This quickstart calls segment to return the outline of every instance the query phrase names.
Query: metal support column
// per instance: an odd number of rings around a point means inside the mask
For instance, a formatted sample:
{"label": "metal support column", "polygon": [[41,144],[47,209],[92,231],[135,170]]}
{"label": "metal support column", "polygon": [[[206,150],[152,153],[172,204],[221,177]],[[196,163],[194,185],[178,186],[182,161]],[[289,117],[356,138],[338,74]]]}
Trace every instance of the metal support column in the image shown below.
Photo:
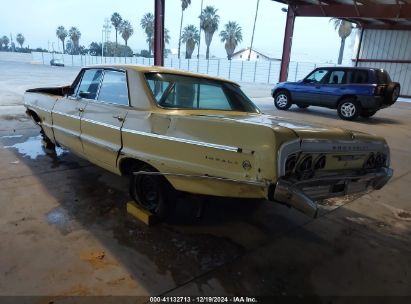
{"label": "metal support column", "polygon": [[154,65],[159,66],[164,66],[164,16],[165,0],[155,0],[155,9],[154,32]]}
{"label": "metal support column", "polygon": [[293,35],[295,19],[295,15],[294,11],[291,6],[288,6],[287,13],[286,25],[285,29],[283,47],[281,65],[280,73],[280,77],[279,81],[282,82],[282,81],[286,81],[288,76],[288,71],[290,59]]}
{"label": "metal support column", "polygon": [[358,65],[358,62],[359,58],[362,45],[363,36],[364,32],[364,28],[362,26],[361,29],[359,41],[358,47],[357,49],[355,63],[355,67],[359,66]]}

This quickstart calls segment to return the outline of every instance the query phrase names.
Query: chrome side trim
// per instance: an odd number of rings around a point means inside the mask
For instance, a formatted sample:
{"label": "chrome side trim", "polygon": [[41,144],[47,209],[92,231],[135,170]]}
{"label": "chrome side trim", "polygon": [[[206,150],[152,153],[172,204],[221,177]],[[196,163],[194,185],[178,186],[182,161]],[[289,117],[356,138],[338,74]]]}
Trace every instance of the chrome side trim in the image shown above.
{"label": "chrome side trim", "polygon": [[84,118],[81,118],[82,123],[83,121],[86,122],[90,123],[95,124],[106,127],[120,131],[121,127],[119,127],[105,123],[101,122],[86,118],[82,117]]}
{"label": "chrome side trim", "polygon": [[188,178],[204,179],[208,179],[221,181],[228,182],[240,183],[250,185],[261,187],[267,187],[268,183],[261,182],[255,181],[247,181],[232,179],[225,178],[223,177],[219,177],[204,175],[192,175],[176,173],[170,173],[154,172],[140,171],[136,171],[138,172],[133,172],[133,175],[149,175],[168,176],[172,176]]}
{"label": "chrome side trim", "polygon": [[49,113],[53,110],[45,108],[37,105],[31,104],[27,104],[26,108],[33,108],[41,110],[45,112],[49,112]]}
{"label": "chrome side trim", "polygon": [[53,111],[52,114],[55,114],[67,117],[76,119],[80,119],[81,117],[78,115],[73,115],[58,111]]}
{"label": "chrome side trim", "polygon": [[172,141],[180,142],[183,143],[196,145],[205,147],[234,152],[238,152],[242,151],[240,148],[231,146],[222,145],[209,143],[198,141],[180,138],[168,136],[157,134],[139,131],[123,128],[122,131],[123,132],[145,136]]}

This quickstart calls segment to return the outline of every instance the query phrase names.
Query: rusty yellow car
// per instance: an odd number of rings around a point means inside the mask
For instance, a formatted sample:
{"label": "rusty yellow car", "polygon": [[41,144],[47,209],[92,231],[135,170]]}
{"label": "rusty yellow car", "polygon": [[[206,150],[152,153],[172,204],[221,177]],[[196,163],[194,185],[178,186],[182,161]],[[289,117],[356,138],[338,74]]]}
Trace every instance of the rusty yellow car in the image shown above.
{"label": "rusty yellow car", "polygon": [[99,166],[117,174],[130,176],[130,195],[142,207],[161,217],[167,214],[170,208],[168,191],[175,190],[213,196],[266,199],[293,207],[312,217],[318,214],[318,201],[325,199],[382,188],[392,176],[389,147],[383,138],[376,136],[344,129],[312,125],[263,114],[258,108],[241,90],[239,85],[231,81],[210,76],[153,66],[121,65],[100,65],[83,68],[72,84],[68,86],[32,89],[26,91],[24,101],[27,113],[40,127],[46,144],[50,147],[61,146]]}

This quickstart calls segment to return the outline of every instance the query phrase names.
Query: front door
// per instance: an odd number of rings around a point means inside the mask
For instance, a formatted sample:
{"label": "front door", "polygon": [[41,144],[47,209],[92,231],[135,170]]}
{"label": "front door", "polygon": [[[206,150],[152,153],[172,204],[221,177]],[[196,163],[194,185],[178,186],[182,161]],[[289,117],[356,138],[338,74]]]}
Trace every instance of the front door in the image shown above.
{"label": "front door", "polygon": [[79,81],[72,95],[64,97],[58,99],[53,109],[52,115],[54,136],[58,144],[68,148],[75,153],[82,155],[83,153],[83,146],[80,138],[81,130],[81,119],[88,102],[90,99],[94,99],[97,94],[101,79],[102,73],[102,69],[91,69],[83,71]]}
{"label": "front door", "polygon": [[307,104],[316,106],[317,105],[321,105],[322,101],[322,95],[321,90],[323,81],[328,73],[328,69],[317,69],[307,76],[299,86],[300,87],[298,100],[303,104]]}
{"label": "front door", "polygon": [[111,171],[115,171],[117,159],[119,152],[122,147],[121,133],[121,129],[129,109],[127,78],[126,72],[118,70],[110,70],[104,70],[101,86],[97,97],[89,102],[83,114],[81,121],[81,138],[85,155],[90,161],[99,165]]}

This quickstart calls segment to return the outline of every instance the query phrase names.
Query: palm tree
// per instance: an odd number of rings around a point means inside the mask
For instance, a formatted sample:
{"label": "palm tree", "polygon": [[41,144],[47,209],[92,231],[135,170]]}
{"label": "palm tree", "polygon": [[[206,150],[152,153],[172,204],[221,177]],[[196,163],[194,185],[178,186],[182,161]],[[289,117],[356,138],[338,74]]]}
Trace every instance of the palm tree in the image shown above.
{"label": "palm tree", "polygon": [[9,42],[10,42],[8,37],[4,35],[1,39],[1,45],[5,44],[4,45],[4,46],[7,51],[8,47]]}
{"label": "palm tree", "polygon": [[111,21],[114,28],[115,28],[116,36],[116,49],[117,47],[117,43],[118,37],[117,39],[119,29],[120,29],[122,22],[122,18],[119,13],[115,12],[111,17]]}
{"label": "palm tree", "polygon": [[[165,27],[164,34],[164,40],[165,44],[169,44],[170,39],[171,39],[169,34],[169,30],[166,28]],[[149,41],[149,38],[146,39],[146,42],[149,43],[151,50],[154,49],[154,35],[152,35]],[[150,54],[151,56],[151,53]]]}
{"label": "palm tree", "polygon": [[154,15],[151,13],[146,13],[141,20],[140,23],[141,26],[145,32],[147,37],[146,42],[148,43],[149,49],[149,54],[151,57],[151,54],[154,36]]}
{"label": "palm tree", "polygon": [[66,29],[62,26],[59,26],[56,31],[56,36],[62,41],[63,49],[63,55],[65,52],[65,39],[68,35],[68,33]]}
{"label": "palm tree", "polygon": [[71,27],[68,33],[69,33],[70,38],[72,42],[73,50],[73,52],[77,52],[79,48],[79,41],[81,36],[81,32],[75,27]]}
{"label": "palm tree", "polygon": [[25,37],[20,33],[18,33],[16,37],[16,39],[20,46],[20,48],[22,48],[25,40]]}
{"label": "palm tree", "polygon": [[209,49],[212,39],[214,33],[218,28],[219,20],[220,16],[216,14],[218,10],[216,9],[212,6],[207,6],[201,13],[200,17],[199,15],[200,21],[200,27],[204,30],[205,38],[205,42],[207,47],[206,52],[206,59],[209,59]]}
{"label": "palm tree", "polygon": [[352,29],[353,27],[351,22],[342,19],[334,18],[329,19],[334,23],[334,26],[335,30],[338,30],[338,34],[341,39],[341,43],[339,53],[338,60],[338,64],[341,64],[342,62],[343,55],[344,51],[345,43],[346,38],[352,33]]}
{"label": "palm tree", "polygon": [[234,21],[230,21],[226,24],[225,25],[225,29],[220,32],[221,42],[225,42],[225,47],[227,54],[228,61],[232,59],[231,58],[237,45],[242,41],[242,28]]}
{"label": "palm tree", "polygon": [[181,37],[181,41],[186,44],[186,53],[185,58],[187,59],[191,59],[192,54],[195,48],[196,44],[198,44],[200,38],[198,29],[193,25],[189,25],[184,28],[183,33]]}
{"label": "palm tree", "polygon": [[180,31],[179,37],[178,52],[178,57],[180,60],[180,51],[182,35],[182,31],[183,17],[184,10],[191,4],[191,0],[181,0],[181,7],[182,9],[181,14]]}
{"label": "palm tree", "polygon": [[132,26],[131,25],[129,21],[125,20],[124,20],[121,25],[119,29],[120,32],[125,42],[126,47],[127,46],[127,42],[129,38],[133,35],[134,31]]}

